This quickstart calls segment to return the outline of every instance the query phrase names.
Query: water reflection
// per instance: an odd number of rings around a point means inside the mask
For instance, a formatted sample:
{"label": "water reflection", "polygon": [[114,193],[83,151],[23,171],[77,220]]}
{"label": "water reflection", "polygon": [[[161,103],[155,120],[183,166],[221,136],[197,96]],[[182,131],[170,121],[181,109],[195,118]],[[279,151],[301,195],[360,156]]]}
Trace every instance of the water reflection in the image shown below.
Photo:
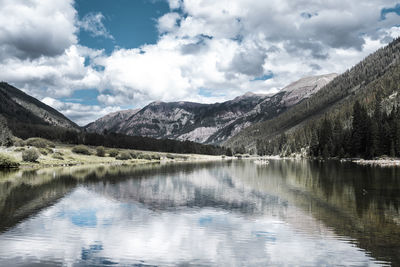
{"label": "water reflection", "polygon": [[49,264],[78,265],[216,265],[220,266],[299,265],[309,266],[334,265],[383,265],[390,260],[394,266],[399,264],[399,181],[398,170],[360,167],[349,164],[283,161],[271,162],[270,166],[258,166],[248,161],[218,163],[170,165],[162,166],[79,168],[44,170],[34,173],[9,173],[0,178],[0,228],[3,232],[0,236],[0,265]]}

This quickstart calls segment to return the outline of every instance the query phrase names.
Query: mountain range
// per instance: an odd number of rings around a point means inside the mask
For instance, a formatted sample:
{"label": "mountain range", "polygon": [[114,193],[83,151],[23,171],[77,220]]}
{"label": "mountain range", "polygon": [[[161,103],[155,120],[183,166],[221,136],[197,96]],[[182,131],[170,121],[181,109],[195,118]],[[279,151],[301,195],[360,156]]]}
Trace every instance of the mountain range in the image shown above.
{"label": "mountain range", "polygon": [[292,83],[275,94],[266,95],[262,94],[256,94],[249,92],[232,100],[220,103],[210,104],[204,104],[189,102],[153,102],[139,110],[126,110],[113,113],[99,119],[85,126],[86,131],[99,133],[114,132],[130,135],[137,135],[158,138],[167,138],[181,140],[186,140],[209,144],[221,144],[250,125],[273,118],[313,95],[338,75],[336,74],[329,74],[304,78]]}

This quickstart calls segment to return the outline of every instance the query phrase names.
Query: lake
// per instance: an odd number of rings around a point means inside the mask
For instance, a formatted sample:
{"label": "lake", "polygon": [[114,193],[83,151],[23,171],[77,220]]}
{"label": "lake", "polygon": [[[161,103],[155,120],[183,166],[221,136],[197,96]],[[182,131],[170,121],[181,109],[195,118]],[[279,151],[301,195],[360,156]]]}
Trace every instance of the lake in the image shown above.
{"label": "lake", "polygon": [[158,164],[137,166],[119,166],[77,167],[0,173],[0,266],[206,266],[400,266],[400,169],[358,166],[351,163],[283,160],[271,161],[269,165],[256,165],[250,159],[207,163]]}

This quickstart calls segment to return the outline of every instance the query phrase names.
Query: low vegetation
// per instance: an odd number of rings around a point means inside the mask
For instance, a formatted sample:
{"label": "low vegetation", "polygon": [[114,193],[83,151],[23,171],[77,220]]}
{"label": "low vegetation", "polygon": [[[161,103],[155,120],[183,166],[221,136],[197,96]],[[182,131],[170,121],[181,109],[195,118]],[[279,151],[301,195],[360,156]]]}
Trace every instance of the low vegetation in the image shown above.
{"label": "low vegetation", "polygon": [[100,146],[96,147],[96,155],[99,157],[104,157],[105,155],[105,148],[103,146]]}
{"label": "low vegetation", "polygon": [[25,143],[23,139],[19,138],[14,136],[12,139],[13,145],[17,147],[24,147],[25,145]]}
{"label": "low vegetation", "polygon": [[127,160],[131,159],[131,154],[129,152],[125,151],[122,152],[121,152],[117,155],[116,159],[121,160]]}
{"label": "low vegetation", "polygon": [[13,158],[3,154],[0,154],[0,169],[4,169],[17,168],[19,167],[19,163]]}
{"label": "low vegetation", "polygon": [[63,155],[63,153],[56,151],[58,152],[54,152],[52,156],[52,158],[60,160],[64,160]]}
{"label": "low vegetation", "polygon": [[54,148],[55,146],[56,145],[52,142],[43,138],[33,137],[35,138],[30,138],[25,141],[25,145],[30,146],[32,146],[38,148],[48,148],[46,147]]}
{"label": "low vegetation", "polygon": [[25,150],[22,153],[22,160],[28,162],[36,162],[40,156],[40,155],[37,149],[33,148]]}
{"label": "low vegetation", "polygon": [[78,145],[72,148],[72,152],[76,153],[77,154],[89,155],[91,154],[89,148],[87,146],[83,145]]}
{"label": "low vegetation", "polygon": [[[0,151],[3,151],[4,155],[0,155],[0,168],[15,168],[19,166],[26,168],[39,168],[44,167],[67,166],[94,164],[108,164],[112,165],[127,164],[142,164],[147,162],[164,161],[184,161],[191,159],[196,161],[200,160],[221,159],[217,157],[202,155],[197,155],[193,154],[189,155],[175,154],[159,152],[150,152],[127,149],[123,149],[109,148],[101,146],[93,147],[82,145],[73,146],[64,144],[56,144],[55,147],[49,147],[52,142],[42,138],[35,139],[31,139],[29,143],[41,146],[46,143],[46,147],[42,147],[36,148],[31,145],[19,147],[14,146],[10,147],[0,146]],[[27,140],[19,140],[25,145]]]}
{"label": "low vegetation", "polygon": [[109,156],[112,157],[116,157],[119,153],[120,152],[116,149],[110,149],[108,152]]}

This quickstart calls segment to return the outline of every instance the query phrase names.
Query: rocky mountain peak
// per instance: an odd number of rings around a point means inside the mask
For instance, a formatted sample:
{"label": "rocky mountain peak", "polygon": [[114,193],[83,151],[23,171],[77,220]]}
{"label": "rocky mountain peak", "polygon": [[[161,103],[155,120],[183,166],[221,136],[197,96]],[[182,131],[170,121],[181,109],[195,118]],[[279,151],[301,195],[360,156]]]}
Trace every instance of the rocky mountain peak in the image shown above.
{"label": "rocky mountain peak", "polygon": [[229,101],[212,104],[205,104],[181,101],[179,102],[167,102],[155,101],[129,116],[121,116],[117,118],[113,115],[108,117],[104,117],[87,126],[88,131],[102,132],[104,129],[130,135],[138,135],[159,138],[169,138],[173,139],[194,141],[204,143],[219,144],[241,131],[242,129],[255,123],[269,119],[283,112],[303,99],[308,97],[316,92],[336,76],[336,74],[330,74],[304,78],[292,83],[275,94],[257,94],[252,92],[248,92]]}

